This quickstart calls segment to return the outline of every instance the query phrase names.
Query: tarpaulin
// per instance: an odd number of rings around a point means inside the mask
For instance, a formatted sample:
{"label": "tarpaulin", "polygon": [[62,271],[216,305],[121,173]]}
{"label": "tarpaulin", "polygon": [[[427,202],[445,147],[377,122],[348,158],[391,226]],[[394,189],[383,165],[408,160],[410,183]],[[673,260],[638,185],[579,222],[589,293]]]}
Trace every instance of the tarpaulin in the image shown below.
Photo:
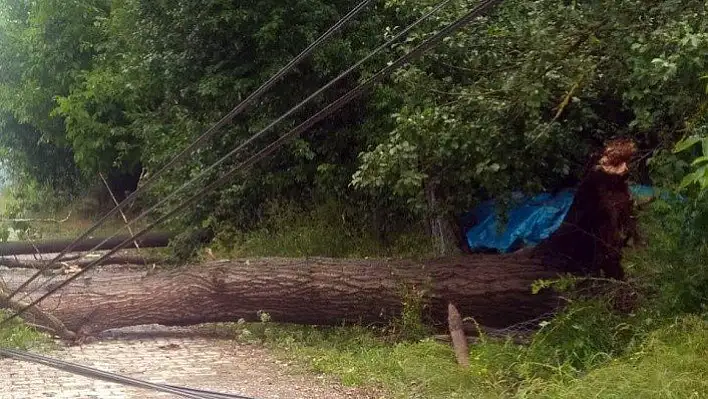
{"label": "tarpaulin", "polygon": [[[465,218],[473,217],[477,223],[466,231],[466,237],[471,251],[494,250],[504,253],[511,252],[523,247],[533,246],[547,238],[559,228],[573,201],[575,189],[566,189],[555,194],[545,193],[528,198],[518,193],[512,195],[512,205],[508,212],[505,226],[499,229],[500,215],[497,209],[497,202],[493,200],[484,202],[468,214]],[[657,191],[653,187],[640,185],[632,185],[630,189],[632,196],[641,201],[645,201],[657,195]]]}

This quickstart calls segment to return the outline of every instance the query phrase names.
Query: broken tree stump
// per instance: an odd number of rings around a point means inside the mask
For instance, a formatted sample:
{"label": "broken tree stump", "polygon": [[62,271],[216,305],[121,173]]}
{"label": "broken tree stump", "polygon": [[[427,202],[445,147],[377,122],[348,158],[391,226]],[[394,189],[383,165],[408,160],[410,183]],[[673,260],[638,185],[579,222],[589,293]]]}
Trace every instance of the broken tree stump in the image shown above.
{"label": "broken tree stump", "polygon": [[450,335],[454,352],[459,365],[465,368],[469,367],[469,352],[468,343],[463,328],[462,318],[456,307],[452,303],[448,303],[448,322]]}

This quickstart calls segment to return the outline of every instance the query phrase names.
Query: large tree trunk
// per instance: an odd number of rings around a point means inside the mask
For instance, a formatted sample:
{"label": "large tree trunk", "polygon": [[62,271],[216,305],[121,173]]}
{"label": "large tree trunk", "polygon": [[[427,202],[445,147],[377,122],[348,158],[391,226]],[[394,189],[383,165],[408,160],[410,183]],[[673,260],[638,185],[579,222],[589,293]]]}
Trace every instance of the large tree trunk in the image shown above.
{"label": "large tree trunk", "polygon": [[626,182],[627,165],[635,146],[627,141],[616,141],[609,145],[580,187],[563,226],[546,241],[536,248],[505,255],[466,255],[421,262],[312,259],[302,261],[270,259],[255,261],[228,261],[187,268],[170,274],[141,278],[135,275],[108,275],[99,273],[82,280],[84,287],[47,300],[42,307],[57,316],[71,330],[87,335],[112,328],[143,324],[185,325],[198,323],[258,319],[258,311],[267,312],[274,321],[312,324],[383,323],[400,314],[404,301],[421,300],[426,306],[424,316],[437,325],[445,325],[448,303],[454,304],[463,316],[472,316],[481,324],[496,328],[529,320],[556,308],[560,300],[550,292],[531,295],[531,285],[535,280],[553,278],[560,273],[595,274],[604,271],[606,276],[622,278],[620,256],[632,203]]}
{"label": "large tree trunk", "polygon": [[504,326],[529,319],[552,310],[558,302],[550,293],[531,295],[531,285],[536,279],[554,277],[557,272],[528,254],[494,256],[469,256],[443,259],[422,263],[406,261],[356,261],[325,259],[293,260],[271,259],[256,261],[226,261],[197,266],[171,274],[156,275],[141,279],[139,275],[102,278],[98,275],[86,282],[86,289],[76,293],[64,293],[44,306],[66,324],[68,329],[86,334],[113,328],[142,324],[185,325],[207,322],[235,321],[241,318],[252,321],[257,320],[259,311],[268,313],[274,321],[309,324],[334,325],[345,322],[384,323],[399,315],[406,295],[418,295],[428,305],[424,313],[430,321],[443,325],[446,320],[448,303],[453,302],[463,315],[475,317],[480,323],[493,327]]}
{"label": "large tree trunk", "polygon": [[459,254],[461,250],[458,246],[459,242],[454,233],[449,215],[445,215],[440,209],[440,203],[437,191],[437,183],[428,181],[425,185],[425,195],[428,208],[428,221],[429,229],[434,245],[437,256],[450,256],[455,254]]}

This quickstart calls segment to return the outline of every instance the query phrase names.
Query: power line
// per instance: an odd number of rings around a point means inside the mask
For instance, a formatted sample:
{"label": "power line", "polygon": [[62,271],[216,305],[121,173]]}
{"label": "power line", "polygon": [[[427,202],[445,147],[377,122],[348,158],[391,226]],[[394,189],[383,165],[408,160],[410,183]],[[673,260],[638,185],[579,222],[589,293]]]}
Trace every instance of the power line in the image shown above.
{"label": "power line", "polygon": [[[264,135],[281,122],[304,106],[339,81],[343,79],[379,52],[397,41],[421,23],[437,12],[452,0],[444,0],[438,4],[422,16],[395,35],[390,39],[372,51],[353,65],[296,105],[261,130],[250,137],[224,156],[199,173],[199,174],[175,190],[126,224],[128,228],[137,221],[145,217],[173,198],[179,193],[191,185],[205,177],[214,169],[237,154],[248,145]],[[93,251],[101,246],[106,242],[116,236],[118,231],[89,250],[89,252]],[[27,297],[40,288],[40,286],[26,294],[23,298]],[[51,262],[44,267],[47,268],[51,266]],[[55,276],[47,281],[51,281]]]}
{"label": "power line", "polygon": [[29,352],[6,348],[0,350],[0,357],[4,356],[19,360],[32,362],[75,374],[108,382],[168,393],[191,399],[256,399],[250,397],[234,394],[229,394],[183,387],[173,385],[153,383],[111,372],[101,370],[91,367],[68,362]]}
{"label": "power line", "polygon": [[165,173],[171,168],[184,160],[191,152],[200,147],[219,130],[247,108],[250,104],[261,96],[298,63],[313,52],[315,48],[325,41],[369,4],[373,0],[362,0],[359,4],[337,22],[280,70],[245,99],[214,125],[205,132],[166,164],[119,204],[107,213],[92,226],[65,248],[42,269],[38,271],[11,293],[8,299],[12,299],[16,294],[41,275],[43,271],[53,265],[63,256],[74,248],[78,242],[86,238],[111,217],[130,203],[155,182],[159,176]]}
{"label": "power line", "polygon": [[191,204],[196,202],[215,189],[228,182],[237,173],[247,169],[261,159],[270,154],[285,143],[289,139],[304,132],[315,124],[331,115],[353,99],[361,95],[364,91],[396,69],[404,65],[410,60],[421,55],[445,37],[458,30],[502,2],[504,0],[485,0],[466,14],[421,43],[412,50],[387,66],[372,76],[366,81],[350,91],[290,131],[286,133],[247,160],[241,163],[182,203],[177,206],[154,222],[136,233],[134,237],[126,239],[116,247],[91,263],[52,289],[12,315],[0,322],[0,326],[20,315],[30,308],[36,305],[60,289],[69,284],[106,258],[112,255],[134,240],[139,238],[158,225],[172,217]]}

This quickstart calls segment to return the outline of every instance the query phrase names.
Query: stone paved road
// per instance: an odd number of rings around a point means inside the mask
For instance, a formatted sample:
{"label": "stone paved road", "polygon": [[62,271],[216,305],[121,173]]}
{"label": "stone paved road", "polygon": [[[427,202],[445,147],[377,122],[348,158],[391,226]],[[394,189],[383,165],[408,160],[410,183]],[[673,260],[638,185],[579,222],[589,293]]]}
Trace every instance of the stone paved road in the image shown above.
{"label": "stone paved road", "polygon": [[[142,334],[109,336],[97,342],[80,346],[62,348],[49,354],[54,357],[154,382],[245,395],[260,399],[315,399],[374,398],[373,394],[357,389],[343,387],[322,377],[291,372],[293,368],[276,360],[261,347],[241,344],[231,340],[210,338],[193,334],[183,334],[178,331],[172,334]],[[7,359],[0,359],[0,399],[61,398],[65,399],[92,398],[108,399],[139,398],[171,398],[176,396],[89,379],[39,365]]]}

